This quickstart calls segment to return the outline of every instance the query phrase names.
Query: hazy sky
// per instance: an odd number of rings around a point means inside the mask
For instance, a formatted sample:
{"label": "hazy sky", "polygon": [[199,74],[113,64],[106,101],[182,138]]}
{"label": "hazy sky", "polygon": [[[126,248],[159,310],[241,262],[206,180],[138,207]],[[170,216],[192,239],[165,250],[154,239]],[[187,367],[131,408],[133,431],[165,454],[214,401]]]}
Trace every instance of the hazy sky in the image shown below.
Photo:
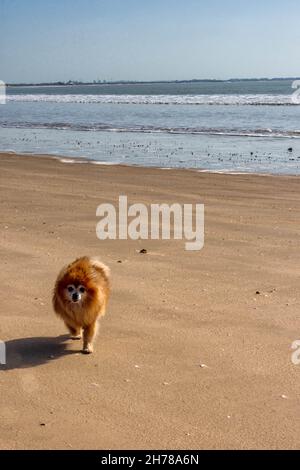
{"label": "hazy sky", "polygon": [[104,79],[109,80],[129,79],[138,80],[249,77],[270,76],[300,76],[300,0],[120,0],[0,0],[0,79],[9,82],[33,82],[75,79],[82,80]]}

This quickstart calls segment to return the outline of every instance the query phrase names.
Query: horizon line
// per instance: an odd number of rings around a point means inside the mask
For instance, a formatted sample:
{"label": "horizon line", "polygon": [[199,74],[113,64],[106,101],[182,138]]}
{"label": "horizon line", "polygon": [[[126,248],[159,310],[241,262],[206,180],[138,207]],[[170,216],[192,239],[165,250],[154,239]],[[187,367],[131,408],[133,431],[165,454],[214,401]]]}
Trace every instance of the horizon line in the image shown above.
{"label": "horizon line", "polygon": [[163,80],[97,80],[87,81],[75,80],[71,80],[65,81],[61,80],[45,82],[14,82],[6,83],[6,86],[49,86],[53,85],[60,86],[92,85],[98,85],[139,84],[143,84],[176,83],[182,83],[219,82],[232,82],[255,81],[274,81],[295,80],[299,80],[300,77],[263,77],[241,78],[219,79],[206,79],[202,78],[194,79],[185,79]]}

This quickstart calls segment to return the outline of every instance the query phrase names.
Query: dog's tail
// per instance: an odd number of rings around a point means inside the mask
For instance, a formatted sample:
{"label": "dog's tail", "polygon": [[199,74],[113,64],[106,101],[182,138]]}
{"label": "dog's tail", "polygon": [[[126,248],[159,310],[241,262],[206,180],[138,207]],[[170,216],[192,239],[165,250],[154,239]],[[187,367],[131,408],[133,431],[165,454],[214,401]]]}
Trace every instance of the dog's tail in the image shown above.
{"label": "dog's tail", "polygon": [[98,259],[93,257],[94,258],[90,258],[90,262],[96,270],[99,270],[106,278],[108,282],[110,279],[110,268],[103,263]]}

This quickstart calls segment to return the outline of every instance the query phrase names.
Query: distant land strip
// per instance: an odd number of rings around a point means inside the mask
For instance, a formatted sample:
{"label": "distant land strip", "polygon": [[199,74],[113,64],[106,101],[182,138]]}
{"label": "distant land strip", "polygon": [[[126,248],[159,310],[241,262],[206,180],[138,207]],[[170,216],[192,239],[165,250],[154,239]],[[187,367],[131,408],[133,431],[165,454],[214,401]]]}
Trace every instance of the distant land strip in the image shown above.
{"label": "distant land strip", "polygon": [[121,80],[117,81],[95,80],[88,82],[72,80],[66,81],[47,82],[35,83],[8,83],[7,86],[12,87],[19,87],[24,86],[28,87],[47,86],[79,86],[102,85],[127,85],[150,84],[174,84],[197,83],[218,83],[260,81],[290,81],[299,80],[300,77],[289,77],[267,78],[261,77],[263,78],[234,78],[225,80],[217,79],[202,79],[180,80],[163,80],[143,81]]}

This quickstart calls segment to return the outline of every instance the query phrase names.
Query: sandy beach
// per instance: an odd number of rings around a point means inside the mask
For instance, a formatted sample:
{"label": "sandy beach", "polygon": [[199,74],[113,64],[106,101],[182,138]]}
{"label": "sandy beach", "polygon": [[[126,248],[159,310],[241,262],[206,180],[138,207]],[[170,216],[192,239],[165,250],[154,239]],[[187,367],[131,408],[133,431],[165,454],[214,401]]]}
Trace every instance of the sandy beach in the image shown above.
{"label": "sandy beach", "polygon": [[[299,177],[212,174],[186,170],[163,170],[152,168],[63,163],[52,158],[0,154],[1,224],[1,312],[0,339],[7,344],[7,365],[0,367],[0,449],[295,449],[300,447],[300,414],[299,367],[291,363],[292,343],[300,337],[299,246],[300,188]],[[182,240],[159,241],[98,240],[96,236],[96,207],[103,202],[116,204],[123,193],[131,203],[205,203],[205,248],[198,252],[186,252]],[[85,254],[99,257],[111,267],[113,288],[107,315],[102,321],[94,355],[86,356],[79,353],[81,345],[67,339],[64,325],[53,313],[51,298],[55,278],[60,268],[77,257]],[[147,254],[139,253],[145,247]]]}

